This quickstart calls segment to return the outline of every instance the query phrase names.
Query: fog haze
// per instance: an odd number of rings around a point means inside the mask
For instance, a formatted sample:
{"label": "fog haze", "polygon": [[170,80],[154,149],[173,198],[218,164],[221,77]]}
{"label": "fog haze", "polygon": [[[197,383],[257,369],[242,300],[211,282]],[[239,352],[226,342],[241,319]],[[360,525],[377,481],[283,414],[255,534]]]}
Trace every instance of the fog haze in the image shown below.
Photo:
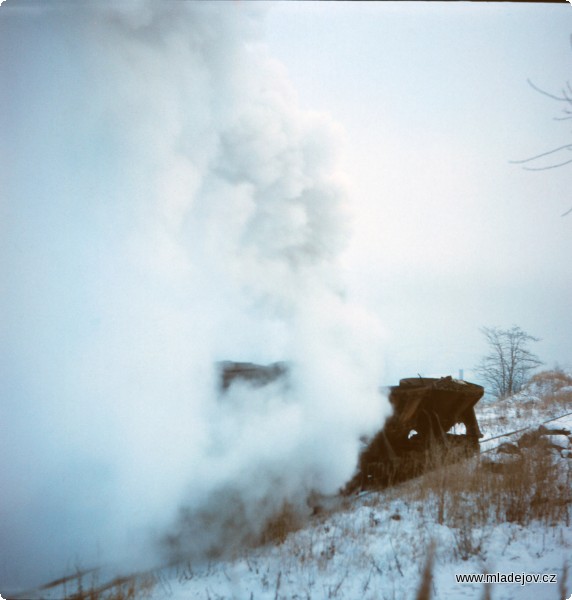
{"label": "fog haze", "polygon": [[[572,16],[570,6],[452,3],[56,2],[8,1],[0,8],[0,311],[1,458],[0,575],[1,590],[23,588],[83,566],[126,559],[138,568],[166,560],[156,540],[180,534],[182,552],[200,557],[227,541],[222,518],[210,528],[185,527],[180,514],[195,516],[209,507],[238,525],[233,544],[257,533],[285,501],[301,505],[312,491],[332,494],[353,475],[362,436],[378,430],[389,411],[379,387],[409,376],[465,373],[468,380],[485,348],[479,327],[517,325],[543,340],[533,349],[549,365],[571,366],[572,216],[560,217],[571,206],[572,165],[534,173],[512,163],[569,142],[567,123],[553,120],[563,107],[529,87],[527,79],[556,94],[570,77]],[[291,361],[291,384],[254,391],[238,384],[222,401],[215,367],[218,360]]]}

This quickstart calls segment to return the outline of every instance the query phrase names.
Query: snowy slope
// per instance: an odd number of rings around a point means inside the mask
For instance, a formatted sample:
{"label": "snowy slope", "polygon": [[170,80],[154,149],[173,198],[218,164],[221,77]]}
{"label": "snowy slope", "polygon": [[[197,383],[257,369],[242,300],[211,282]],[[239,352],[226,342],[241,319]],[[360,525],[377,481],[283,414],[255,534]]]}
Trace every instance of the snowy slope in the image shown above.
{"label": "snowy slope", "polygon": [[[438,524],[436,517],[438,500],[415,499],[414,489],[419,481],[411,481],[395,489],[379,493],[365,494],[343,509],[315,519],[307,528],[290,534],[284,543],[277,546],[245,551],[243,555],[234,559],[200,566],[189,565],[162,571],[152,597],[180,600],[194,598],[354,598],[389,599],[415,598],[431,540],[436,544],[432,599],[456,598],[479,599],[484,597],[484,584],[456,582],[455,574],[482,573],[555,574],[561,582],[564,564],[569,565],[565,590],[572,594],[572,530],[566,521],[550,523],[536,521],[523,526],[513,522],[496,523],[472,529],[467,540],[467,529]],[[533,402],[526,411],[517,405],[521,399],[515,398],[506,405],[507,420],[498,420],[498,406],[491,404],[482,407],[480,416],[486,438],[553,417],[553,412],[539,409]],[[489,586],[493,600],[538,599],[556,600],[561,597],[561,583],[493,583]],[[560,475],[569,475],[564,480],[568,486],[572,460],[553,456]],[[554,422],[554,426],[572,428],[572,415]]]}
{"label": "snowy slope", "polygon": [[[302,599],[343,598],[396,600],[415,598],[431,544],[435,549],[431,598],[435,600],[449,598],[477,599],[486,598],[484,583],[458,583],[455,575],[488,573],[556,576],[556,581],[544,583],[492,583],[489,590],[492,600],[535,599],[557,600],[572,593],[572,531],[569,520],[570,483],[572,475],[571,443],[567,436],[559,436],[546,456],[568,505],[563,512],[548,510],[546,518],[508,521],[492,517],[496,509],[491,506],[491,519],[483,523],[472,522],[473,508],[481,503],[486,494],[440,497],[438,489],[427,488],[422,477],[388,490],[365,493],[350,499],[332,499],[329,507],[310,519],[305,527],[289,534],[282,543],[243,550],[231,558],[200,562],[186,562],[147,573],[136,585],[135,597],[178,600],[203,599]],[[510,416],[507,422],[499,418],[498,405],[484,405],[479,412],[486,438],[508,430],[504,425],[520,428],[552,417],[552,413],[541,407],[539,398],[525,410],[513,399],[502,410]],[[462,478],[479,465],[478,458],[456,467]],[[60,585],[34,597],[61,598],[64,590]],[[572,414],[551,423],[552,427],[572,429]],[[432,473],[433,482],[450,476],[451,468]],[[69,597],[74,588],[69,583],[65,591]],[[563,580],[565,564],[569,569]],[[86,578],[83,589],[90,586]]]}

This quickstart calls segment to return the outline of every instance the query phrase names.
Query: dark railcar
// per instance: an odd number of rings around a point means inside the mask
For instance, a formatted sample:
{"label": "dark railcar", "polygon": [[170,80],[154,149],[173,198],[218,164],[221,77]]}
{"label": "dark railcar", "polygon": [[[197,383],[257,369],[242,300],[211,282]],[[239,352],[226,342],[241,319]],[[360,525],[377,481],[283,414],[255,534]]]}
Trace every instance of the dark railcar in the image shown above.
{"label": "dark railcar", "polygon": [[[350,493],[367,488],[389,485],[419,474],[424,470],[442,461],[456,459],[478,451],[478,440],[482,436],[473,407],[485,393],[482,386],[446,376],[441,378],[408,378],[400,380],[400,384],[389,388],[388,395],[393,411],[383,428],[366,444],[360,455],[357,473],[343,491]],[[465,433],[452,433],[451,429],[456,425],[464,425]]]}

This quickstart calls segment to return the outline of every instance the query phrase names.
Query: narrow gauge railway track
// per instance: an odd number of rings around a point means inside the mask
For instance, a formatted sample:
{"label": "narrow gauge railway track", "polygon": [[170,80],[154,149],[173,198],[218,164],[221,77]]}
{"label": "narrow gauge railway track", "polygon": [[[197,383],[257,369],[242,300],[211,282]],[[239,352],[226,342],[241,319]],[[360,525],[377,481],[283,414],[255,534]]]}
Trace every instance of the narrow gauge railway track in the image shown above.
{"label": "narrow gauge railway track", "polygon": [[[168,568],[175,568],[183,562],[171,562],[143,571],[126,575],[117,575],[98,585],[83,589],[83,579],[89,576],[96,577],[97,573],[101,572],[101,567],[80,570],[76,573],[65,576],[52,581],[30,590],[7,595],[5,600],[38,600],[44,598],[62,598],[51,593],[59,588],[65,595],[66,600],[89,600],[99,598],[100,595],[122,586],[134,583],[145,578],[152,577]],[[507,432],[495,435],[479,441],[481,445],[504,438],[509,438],[525,431],[538,428],[543,425],[554,422],[572,415],[572,411],[555,417]],[[353,496],[345,496],[345,500],[352,502],[380,492],[380,489],[370,489]],[[496,450],[500,444],[480,450],[476,455],[480,455]],[[384,487],[388,489],[424,476],[421,473],[419,476]],[[468,456],[465,460],[472,460],[475,456]],[[68,586],[75,591],[67,593]],[[50,592],[49,597],[44,594]]]}

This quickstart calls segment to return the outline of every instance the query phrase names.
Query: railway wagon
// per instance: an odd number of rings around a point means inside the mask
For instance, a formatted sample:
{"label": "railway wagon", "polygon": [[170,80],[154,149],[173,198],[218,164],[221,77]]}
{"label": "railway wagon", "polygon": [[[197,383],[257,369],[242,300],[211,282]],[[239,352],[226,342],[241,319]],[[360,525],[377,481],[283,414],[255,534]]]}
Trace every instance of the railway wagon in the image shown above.
{"label": "railway wagon", "polygon": [[[380,389],[387,394],[393,410],[383,427],[372,439],[364,440],[355,474],[342,491],[347,494],[373,487],[381,487],[395,483],[419,474],[438,460],[453,460],[478,450],[478,440],[482,436],[475,414],[474,407],[484,394],[484,387],[448,376],[439,378],[420,377],[400,379],[399,385]],[[278,380],[287,381],[289,370],[288,363],[280,362],[264,365],[252,363],[226,361],[219,363],[219,379],[220,391],[223,395],[235,381],[242,381],[253,387],[262,387]],[[457,425],[464,425],[464,431],[451,431]]]}
{"label": "railway wagon", "polygon": [[[365,440],[358,464],[357,472],[344,490],[347,494],[363,489],[390,485],[417,475],[440,462],[455,460],[478,452],[479,440],[482,436],[476,417],[474,407],[484,394],[484,388],[476,384],[446,376],[439,378],[426,378],[422,377],[401,379],[398,386],[391,386],[387,391],[393,412],[379,432],[370,440]],[[464,431],[451,431],[458,425],[464,426]]]}

